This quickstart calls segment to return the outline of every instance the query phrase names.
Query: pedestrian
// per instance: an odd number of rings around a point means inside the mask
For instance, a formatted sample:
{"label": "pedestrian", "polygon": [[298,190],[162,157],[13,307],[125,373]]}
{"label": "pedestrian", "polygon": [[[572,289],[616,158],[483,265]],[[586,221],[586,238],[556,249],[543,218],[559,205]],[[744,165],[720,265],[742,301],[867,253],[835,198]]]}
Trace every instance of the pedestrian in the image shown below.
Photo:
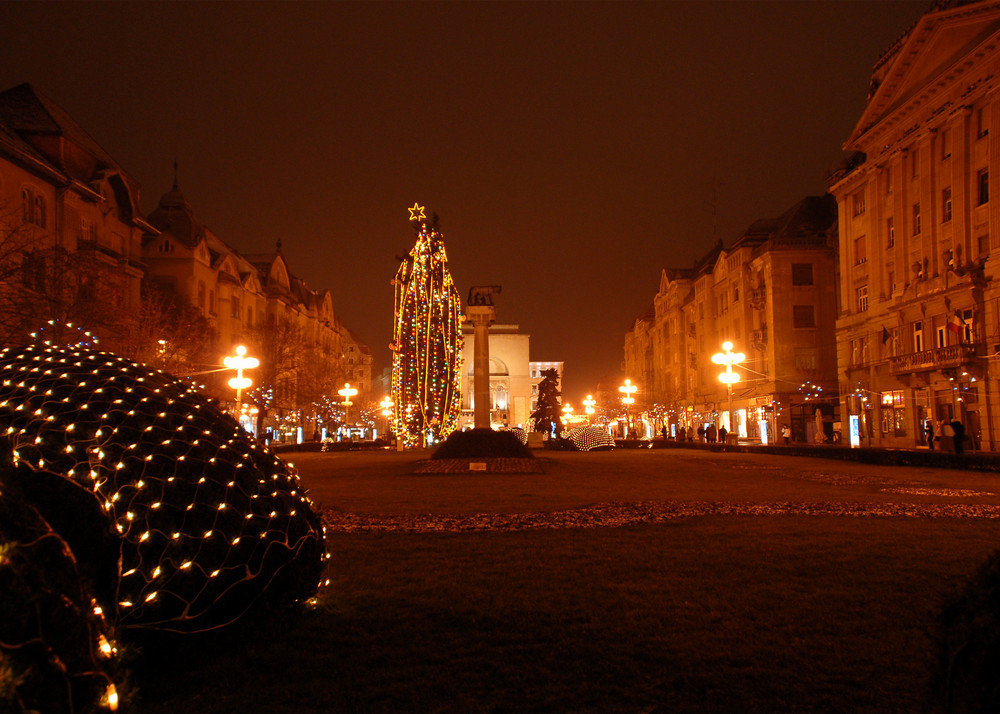
{"label": "pedestrian", "polygon": [[718,433],[718,439],[719,443],[726,443],[726,439],[728,432],[725,426],[720,426]]}
{"label": "pedestrian", "polygon": [[963,453],[963,443],[965,439],[965,428],[961,421],[956,419],[951,422],[951,426],[954,432],[954,447],[956,453]]}
{"label": "pedestrian", "polygon": [[697,437],[699,442],[704,441],[705,435],[705,428],[703,424],[699,424],[699,425],[696,431]]}
{"label": "pedestrian", "polygon": [[682,425],[678,430],[678,434],[677,438],[678,442],[682,442],[686,440],[687,436],[686,428]]}
{"label": "pedestrian", "polygon": [[714,443],[716,440],[717,432],[716,428],[714,424],[709,424],[706,430],[705,435],[708,443]]}
{"label": "pedestrian", "polygon": [[934,450],[934,444],[935,438],[933,421],[928,418],[925,422],[925,436],[927,445],[930,450]]}
{"label": "pedestrian", "polygon": [[666,425],[664,425],[661,430],[662,436],[665,441],[668,439],[668,430]]}
{"label": "pedestrian", "polygon": [[781,434],[785,445],[788,445],[790,442],[791,432],[790,427],[786,424],[782,425]]}

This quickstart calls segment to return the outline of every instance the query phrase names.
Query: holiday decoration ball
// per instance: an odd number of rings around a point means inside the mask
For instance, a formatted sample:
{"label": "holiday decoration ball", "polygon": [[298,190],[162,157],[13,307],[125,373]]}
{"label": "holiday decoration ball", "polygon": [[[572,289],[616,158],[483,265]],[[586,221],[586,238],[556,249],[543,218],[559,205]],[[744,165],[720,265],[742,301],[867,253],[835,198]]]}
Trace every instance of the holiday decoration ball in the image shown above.
{"label": "holiday decoration ball", "polygon": [[[94,575],[96,596],[117,627],[193,632],[227,625],[254,608],[293,605],[315,595],[326,558],[322,526],[291,467],[256,442],[230,417],[188,383],[108,353],[65,347],[44,346],[0,351],[0,435],[5,435],[17,473],[27,473],[20,486]],[[80,528],[84,513],[96,514],[97,527]]]}

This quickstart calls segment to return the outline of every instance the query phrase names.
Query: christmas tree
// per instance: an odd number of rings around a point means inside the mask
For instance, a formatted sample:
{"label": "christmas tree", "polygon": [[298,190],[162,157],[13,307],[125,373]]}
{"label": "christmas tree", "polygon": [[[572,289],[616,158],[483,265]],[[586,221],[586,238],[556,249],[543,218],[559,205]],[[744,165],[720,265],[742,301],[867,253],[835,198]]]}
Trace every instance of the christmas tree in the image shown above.
{"label": "christmas tree", "polygon": [[410,220],[417,223],[417,240],[408,257],[403,259],[393,282],[395,289],[395,316],[393,342],[392,398],[394,403],[393,423],[396,436],[406,447],[425,446],[444,438],[456,428],[461,407],[460,381],[462,358],[461,308],[459,295],[449,272],[442,233],[438,229],[436,215],[428,226],[423,209],[415,203],[410,210]]}

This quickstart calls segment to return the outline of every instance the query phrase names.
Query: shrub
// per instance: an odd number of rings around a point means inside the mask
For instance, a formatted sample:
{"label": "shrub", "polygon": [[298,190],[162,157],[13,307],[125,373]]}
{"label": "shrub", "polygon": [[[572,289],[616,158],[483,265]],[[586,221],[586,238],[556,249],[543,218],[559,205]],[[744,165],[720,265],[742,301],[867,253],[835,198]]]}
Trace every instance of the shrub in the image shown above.
{"label": "shrub", "polygon": [[467,431],[454,431],[431,455],[431,459],[474,458],[534,458],[530,449],[522,443],[515,434],[509,431],[495,431],[484,427]]}
{"label": "shrub", "polygon": [[293,605],[315,595],[326,557],[322,527],[292,469],[255,441],[229,416],[189,384],[107,353],[63,347],[29,347],[22,351],[0,351],[0,433],[8,434],[20,490],[71,546],[82,570],[93,580],[94,595],[116,629],[198,632],[229,624],[250,611]]}
{"label": "shrub", "polygon": [[68,545],[33,507],[27,504],[10,479],[11,465],[7,458],[0,474],[0,711],[93,711],[112,705],[108,698],[116,698],[121,687],[110,628],[96,609]]}

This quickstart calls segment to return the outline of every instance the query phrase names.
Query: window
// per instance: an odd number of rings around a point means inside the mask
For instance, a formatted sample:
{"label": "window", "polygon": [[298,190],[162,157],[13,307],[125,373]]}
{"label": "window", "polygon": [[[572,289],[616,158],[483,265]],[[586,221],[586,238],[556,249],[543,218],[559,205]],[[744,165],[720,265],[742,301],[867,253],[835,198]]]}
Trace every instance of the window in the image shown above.
{"label": "window", "polygon": [[37,225],[41,228],[45,228],[46,224],[46,203],[43,197],[35,192],[32,188],[27,187],[22,189],[22,218],[24,223]]}
{"label": "window", "polygon": [[951,133],[950,129],[943,129],[941,132],[941,139],[942,159],[946,159],[951,157],[952,151]]}
{"label": "window", "polygon": [[942,222],[949,222],[952,218],[952,192],[951,187],[947,187],[942,192]]}
{"label": "window", "polygon": [[911,174],[914,179],[919,176],[919,152],[917,148],[913,148],[911,154]]}
{"label": "window", "polygon": [[794,263],[791,265],[792,275],[792,286],[806,286],[814,284],[813,275],[813,265],[810,263]]}
{"label": "window", "polygon": [[889,294],[891,295],[895,294],[896,290],[896,282],[894,269],[890,269],[888,272],[888,276],[887,283],[889,286],[890,290]]}
{"label": "window", "polygon": [[206,306],[206,287],[204,281],[199,281],[198,287],[197,300],[197,304],[200,309],[204,310]]}
{"label": "window", "polygon": [[859,192],[853,196],[853,209],[855,217],[865,214],[865,199],[864,192]]}
{"label": "window", "polygon": [[922,322],[917,322],[913,323],[913,340],[914,352],[920,352],[924,350]]}
{"label": "window", "polygon": [[882,431],[885,435],[906,436],[905,392],[900,389],[882,393],[881,403]]}
{"label": "window", "polygon": [[165,253],[173,253],[174,249],[173,243],[168,239],[165,238],[162,242],[160,246],[160,252]]}
{"label": "window", "polygon": [[936,348],[941,348],[947,346],[947,332],[945,327],[940,326],[936,328],[935,335],[936,342],[935,344]]}
{"label": "window", "polygon": [[988,107],[980,107],[977,111],[977,138],[982,138],[988,135],[989,131],[989,114]]}
{"label": "window", "polygon": [[794,362],[796,370],[800,372],[815,372],[817,368],[817,357],[815,351],[809,351],[797,352],[794,357]]}
{"label": "window", "polygon": [[865,263],[867,259],[866,250],[866,236],[860,236],[854,240],[855,264],[860,264]]}
{"label": "window", "polygon": [[793,326],[796,328],[815,328],[814,305],[793,305]]}
{"label": "window", "polygon": [[857,311],[860,312],[865,312],[868,308],[868,286],[864,285],[856,289]]}
{"label": "window", "polygon": [[887,247],[890,248],[894,247],[895,235],[894,219],[890,216],[887,220],[887,234],[888,238],[887,243]]}
{"label": "window", "polygon": [[738,285],[733,287],[733,302],[738,302],[740,293],[739,287]]}
{"label": "window", "polygon": [[977,175],[978,197],[978,205],[983,205],[989,201],[989,172],[987,168],[979,171]]}
{"label": "window", "polygon": [[240,312],[240,299],[234,296],[231,300],[231,317],[239,320]]}
{"label": "window", "polygon": [[913,235],[919,235],[921,232],[921,214],[920,203],[913,204]]}

